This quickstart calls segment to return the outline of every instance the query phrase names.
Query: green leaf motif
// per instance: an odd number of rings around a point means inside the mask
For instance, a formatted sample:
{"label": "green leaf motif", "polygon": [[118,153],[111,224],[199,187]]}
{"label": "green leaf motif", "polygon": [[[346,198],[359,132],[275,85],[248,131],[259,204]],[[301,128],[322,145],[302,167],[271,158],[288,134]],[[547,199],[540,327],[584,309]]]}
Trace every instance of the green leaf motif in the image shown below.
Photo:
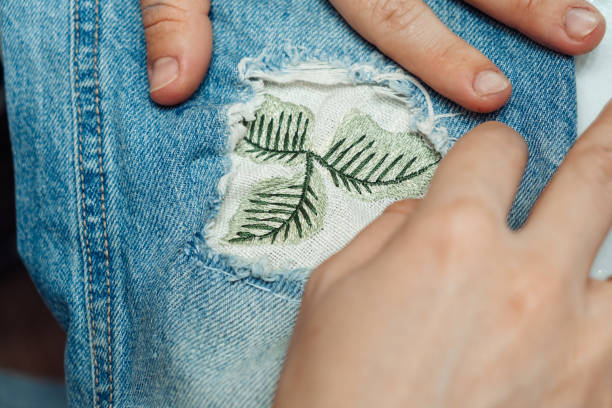
{"label": "green leaf motif", "polygon": [[312,131],[314,127],[314,115],[308,108],[283,101],[271,95],[265,95],[264,102],[256,113],[255,120],[247,123],[247,135],[239,143],[236,148],[236,152],[243,156],[247,156],[258,162],[275,162],[296,165],[304,162],[304,154],[308,152],[312,144]]}
{"label": "green leaf motif", "polygon": [[228,243],[241,244],[267,243],[272,244],[276,242],[291,243],[297,243],[313,235],[321,229],[326,208],[326,196],[322,181],[319,174],[313,167],[313,162],[307,158],[305,174],[300,174],[291,178],[282,178],[278,177],[267,179],[254,185],[249,194],[243,198],[237,211],[230,221],[230,230],[225,239]]}
{"label": "green leaf motif", "polygon": [[342,188],[363,198],[377,199],[383,197],[399,199],[420,197],[426,190],[437,164],[441,158],[440,154],[432,148],[419,132],[391,133],[382,128],[368,116],[358,111],[353,111],[346,116],[339,127],[328,151],[323,157],[316,157],[316,161],[328,171],[336,187]]}
{"label": "green leaf motif", "polygon": [[259,163],[279,163],[291,168],[299,167],[297,174],[292,178],[272,177],[256,183],[240,203],[237,212],[232,216],[225,241],[234,244],[253,245],[283,243],[298,243],[321,231],[327,207],[326,191],[322,176],[328,174],[336,188],[364,200],[418,198],[424,194],[441,157],[418,132],[392,133],[382,128],[369,116],[355,110],[345,116],[325,154],[320,155],[313,148],[314,115],[305,107],[285,102],[266,94],[264,102],[256,114],[255,119],[247,124],[247,135],[237,144],[236,153]]}

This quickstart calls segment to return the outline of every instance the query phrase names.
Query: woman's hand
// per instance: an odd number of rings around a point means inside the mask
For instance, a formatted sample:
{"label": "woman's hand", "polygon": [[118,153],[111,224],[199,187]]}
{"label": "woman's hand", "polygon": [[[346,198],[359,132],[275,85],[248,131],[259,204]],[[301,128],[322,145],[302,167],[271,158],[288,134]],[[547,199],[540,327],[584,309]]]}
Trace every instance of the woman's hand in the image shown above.
{"label": "woman's hand", "polygon": [[309,280],[277,392],[276,407],[335,407],[572,408],[601,408],[612,407],[612,284],[588,280],[590,266],[612,223],[612,103],[575,146],[536,205],[526,225],[519,231],[511,231],[505,222],[527,159],[527,148],[518,134],[502,124],[490,123],[480,126],[461,139],[440,165],[426,198],[422,202],[408,201],[395,204],[343,250],[317,269]]}
{"label": "woman's hand", "polygon": [[[481,112],[493,111],[504,105],[511,93],[511,83],[492,62],[445,27],[422,0],[329,0],[353,28],[384,53],[424,81],[441,94],[469,109]],[[150,91],[153,100],[164,105],[176,104],[185,100],[198,88],[209,66],[212,49],[212,29],[208,14],[211,0],[141,0],[143,22],[145,27]],[[465,0],[501,22],[519,30],[535,40],[551,48],[570,55],[578,55],[592,50],[602,39],[605,31],[605,21],[598,11],[586,0]]]}

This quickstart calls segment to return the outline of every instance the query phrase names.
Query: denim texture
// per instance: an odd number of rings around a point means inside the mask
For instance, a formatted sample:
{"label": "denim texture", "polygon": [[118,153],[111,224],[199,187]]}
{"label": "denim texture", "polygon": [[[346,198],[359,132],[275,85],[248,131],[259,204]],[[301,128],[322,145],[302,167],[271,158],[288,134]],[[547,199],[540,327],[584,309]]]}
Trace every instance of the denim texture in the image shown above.
{"label": "denim texture", "polygon": [[[212,64],[205,82],[190,100],[176,108],[161,108],[149,100],[145,64],[145,46],[138,2],[121,0],[4,0],[0,5],[9,116],[15,161],[20,253],[43,297],[68,334],[65,360],[69,403],[75,407],[262,407],[270,404],[301,297],[305,276],[287,271],[272,280],[258,278],[260,265],[249,265],[211,250],[203,238],[220,205],[219,180],[229,169],[227,107],[251,99],[254,93],[238,76],[238,63],[246,57],[255,58],[273,75],[295,62],[318,61],[342,65],[368,64],[382,73],[399,69],[353,32],[325,0],[212,0],[211,17],[215,33]],[[479,123],[492,119],[503,121],[524,135],[531,151],[528,169],[510,218],[511,225],[518,227],[575,139],[576,114],[573,60],[548,51],[456,0],[432,0],[427,2],[449,27],[487,55],[509,76],[515,88],[511,101],[501,111],[487,115],[469,113],[431,92],[436,113],[459,113],[440,122],[455,139]],[[368,76],[355,75],[355,82],[368,83]]]}

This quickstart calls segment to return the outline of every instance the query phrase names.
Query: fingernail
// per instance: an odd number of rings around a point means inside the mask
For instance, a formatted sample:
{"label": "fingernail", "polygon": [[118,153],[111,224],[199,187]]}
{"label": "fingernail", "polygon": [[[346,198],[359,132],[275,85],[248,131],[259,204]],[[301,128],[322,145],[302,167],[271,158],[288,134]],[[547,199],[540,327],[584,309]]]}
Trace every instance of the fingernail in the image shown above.
{"label": "fingernail", "polygon": [[503,91],[510,86],[510,82],[502,73],[490,70],[486,70],[479,73],[476,77],[474,81],[473,86],[475,92],[481,96],[486,96],[498,93]]}
{"label": "fingernail", "polygon": [[152,65],[149,71],[149,78],[150,92],[153,92],[163,88],[172,82],[178,77],[179,69],[178,61],[172,57],[162,57],[155,61]]}
{"label": "fingernail", "polygon": [[601,22],[601,18],[599,14],[587,9],[579,8],[570,8],[566,14],[565,28],[568,36],[576,40],[582,40],[597,28],[597,27]]}

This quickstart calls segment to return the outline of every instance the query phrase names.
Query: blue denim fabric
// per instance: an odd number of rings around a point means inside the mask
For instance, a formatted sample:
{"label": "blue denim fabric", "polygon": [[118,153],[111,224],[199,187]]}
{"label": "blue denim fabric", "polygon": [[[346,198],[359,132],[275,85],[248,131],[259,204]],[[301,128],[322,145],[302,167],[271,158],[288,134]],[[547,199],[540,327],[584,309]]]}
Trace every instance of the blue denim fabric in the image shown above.
{"label": "blue denim fabric", "polygon": [[[0,3],[9,113],[15,161],[20,252],[44,299],[68,333],[65,363],[70,406],[119,407],[263,407],[270,403],[299,305],[304,280],[288,273],[271,282],[254,277],[250,266],[212,251],[202,237],[222,201],[216,185],[228,169],[228,142],[227,109],[231,104],[251,98],[253,93],[238,77],[238,64],[243,58],[264,56],[261,63],[272,72],[281,71],[290,63],[313,60],[345,65],[368,63],[383,73],[399,69],[356,35],[324,0],[213,0],[211,15],[215,32],[213,61],[206,81],[189,101],[175,108],[162,108],[149,101],[145,64],[145,47],[138,2],[121,0],[6,0]],[[436,112],[456,112],[460,114],[442,121],[455,139],[484,120],[502,120],[525,136],[530,148],[530,162],[509,222],[517,227],[575,139],[576,112],[573,60],[544,49],[455,0],[430,0],[430,5],[448,26],[487,55],[509,76],[514,86],[513,98],[501,111],[488,115],[470,114],[438,96],[433,96]],[[368,76],[355,75],[356,82],[368,82]]]}

